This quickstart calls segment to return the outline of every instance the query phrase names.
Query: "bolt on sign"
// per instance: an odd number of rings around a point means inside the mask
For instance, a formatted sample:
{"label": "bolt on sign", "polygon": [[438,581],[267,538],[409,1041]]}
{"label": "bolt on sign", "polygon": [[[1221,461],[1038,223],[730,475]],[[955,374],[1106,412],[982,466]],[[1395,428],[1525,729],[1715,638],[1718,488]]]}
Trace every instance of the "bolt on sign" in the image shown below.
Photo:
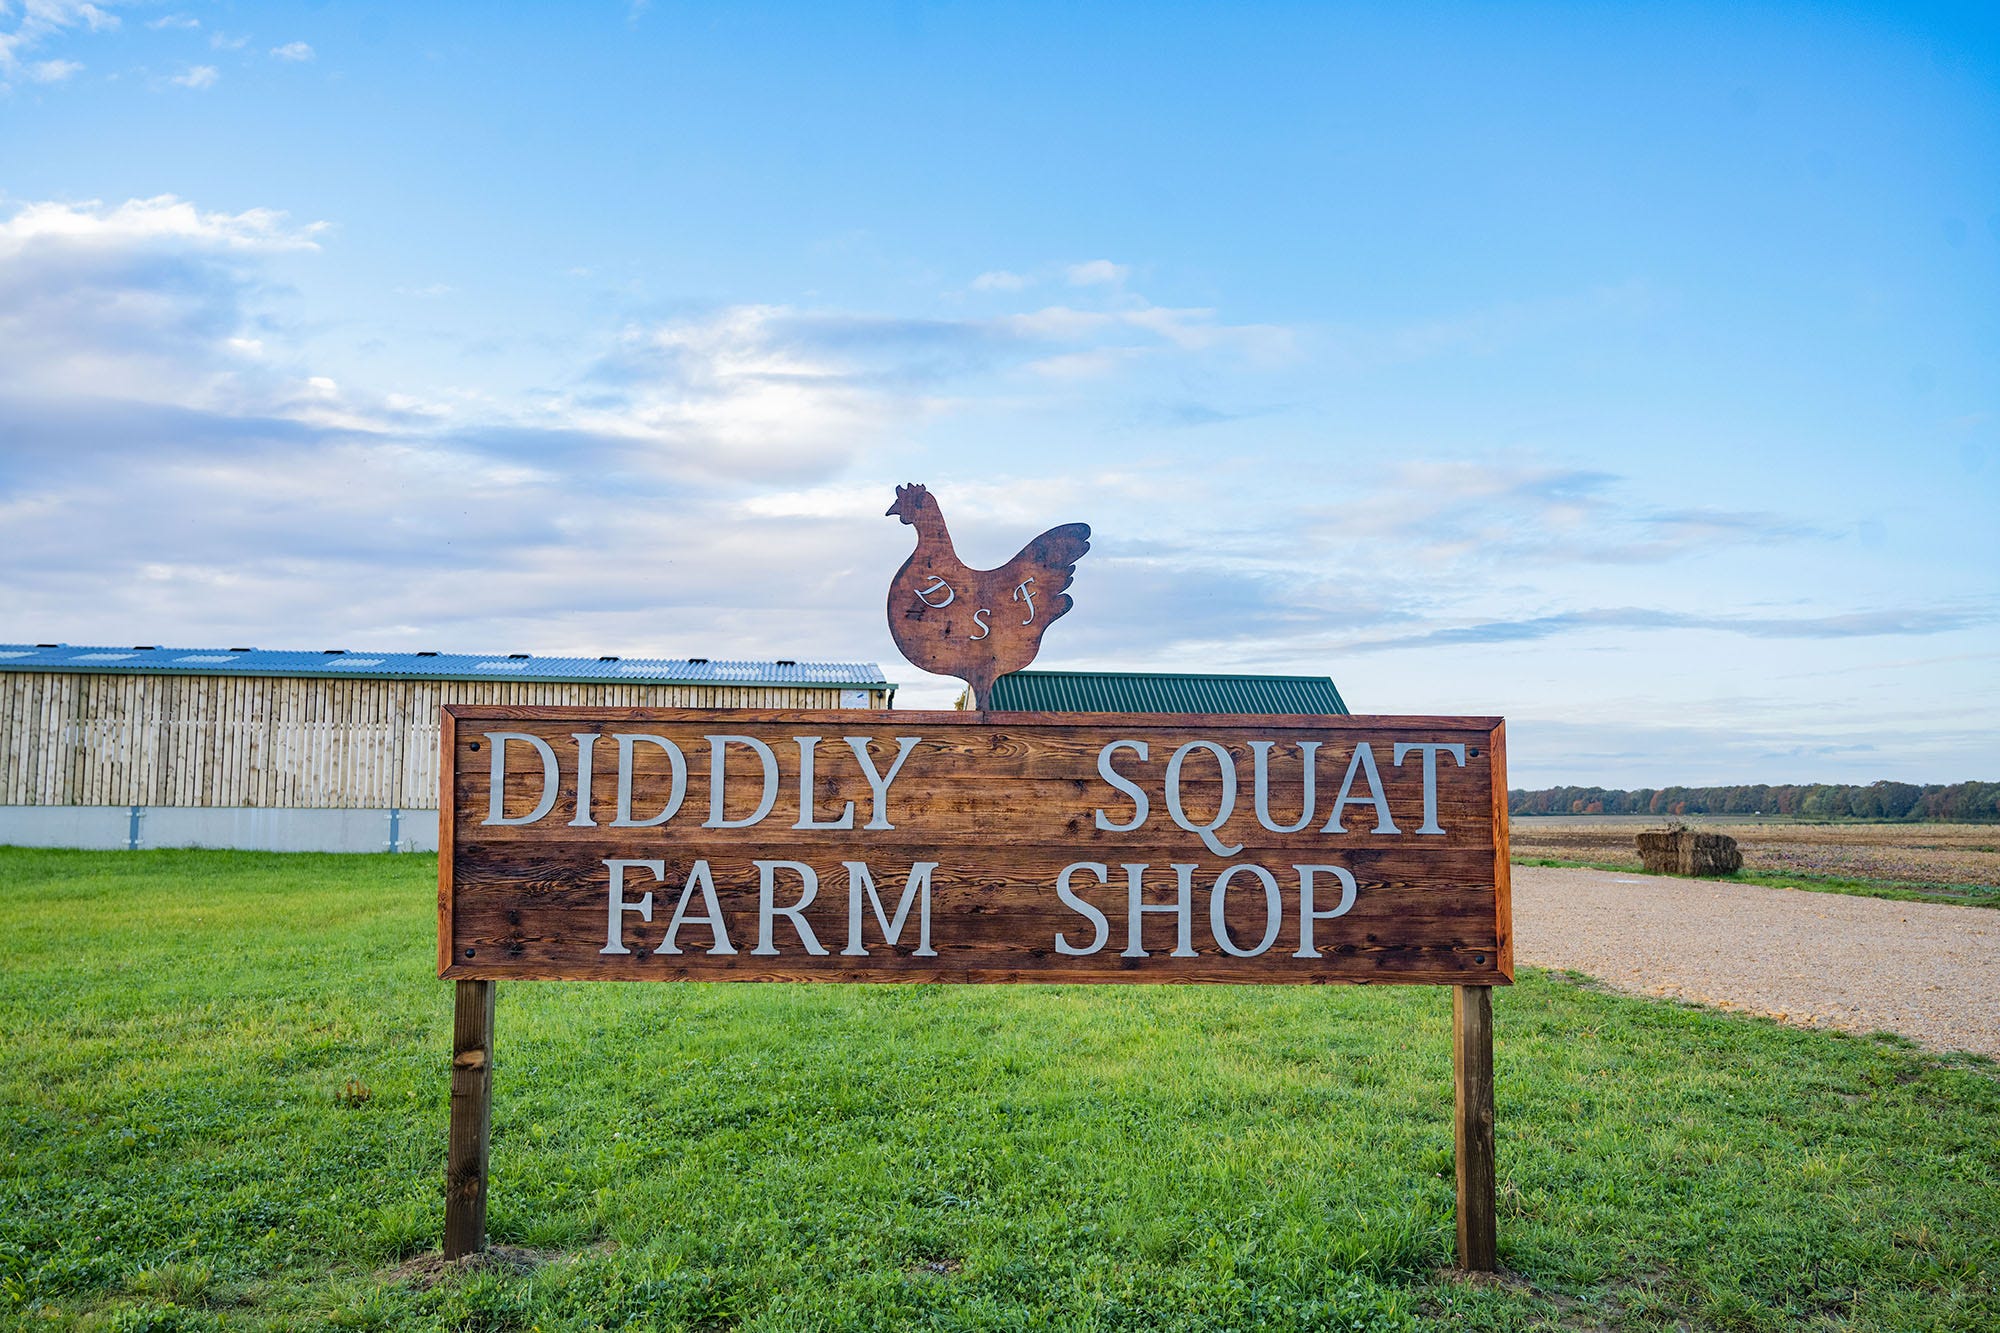
{"label": "bolt on sign", "polygon": [[443,828],[440,969],[444,978],[914,982],[1503,983],[1511,979],[1502,723],[1494,718],[1321,717],[700,711],[449,707],[449,786]]}

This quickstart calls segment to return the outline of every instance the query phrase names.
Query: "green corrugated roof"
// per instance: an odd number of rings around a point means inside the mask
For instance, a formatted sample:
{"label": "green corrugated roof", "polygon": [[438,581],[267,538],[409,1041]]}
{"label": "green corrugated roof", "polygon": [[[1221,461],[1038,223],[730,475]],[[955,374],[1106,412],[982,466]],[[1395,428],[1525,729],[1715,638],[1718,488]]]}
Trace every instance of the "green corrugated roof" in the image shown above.
{"label": "green corrugated roof", "polygon": [[1144,713],[1348,714],[1347,708],[1329,677],[1158,673],[1060,672],[1022,672],[999,677],[993,685],[989,707],[995,710],[1026,711]]}

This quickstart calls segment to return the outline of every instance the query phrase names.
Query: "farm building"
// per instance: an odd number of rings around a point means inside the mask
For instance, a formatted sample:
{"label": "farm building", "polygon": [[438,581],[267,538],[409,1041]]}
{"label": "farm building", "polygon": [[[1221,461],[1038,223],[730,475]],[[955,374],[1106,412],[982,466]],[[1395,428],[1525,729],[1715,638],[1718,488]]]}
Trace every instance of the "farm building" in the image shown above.
{"label": "farm building", "polygon": [[332,851],[433,850],[436,845],[440,706],[449,703],[691,707],[888,708],[895,690],[875,663],[536,657],[524,654],[367,653],[3,644],[0,658],[0,844],[112,848],[196,846]]}

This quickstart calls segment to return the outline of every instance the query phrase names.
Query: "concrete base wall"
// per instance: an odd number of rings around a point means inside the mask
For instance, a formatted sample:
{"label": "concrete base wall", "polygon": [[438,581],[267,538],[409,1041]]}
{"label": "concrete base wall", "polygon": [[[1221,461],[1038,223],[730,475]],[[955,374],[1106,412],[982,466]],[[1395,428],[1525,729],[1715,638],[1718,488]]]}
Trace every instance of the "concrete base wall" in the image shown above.
{"label": "concrete base wall", "polygon": [[436,810],[336,809],[282,809],[242,807],[16,806],[0,806],[0,845],[117,850],[196,847],[270,851],[355,852],[431,852],[437,850],[437,814]]}
{"label": "concrete base wall", "polygon": [[130,807],[96,806],[0,806],[0,845],[94,849],[125,849],[130,844]]}

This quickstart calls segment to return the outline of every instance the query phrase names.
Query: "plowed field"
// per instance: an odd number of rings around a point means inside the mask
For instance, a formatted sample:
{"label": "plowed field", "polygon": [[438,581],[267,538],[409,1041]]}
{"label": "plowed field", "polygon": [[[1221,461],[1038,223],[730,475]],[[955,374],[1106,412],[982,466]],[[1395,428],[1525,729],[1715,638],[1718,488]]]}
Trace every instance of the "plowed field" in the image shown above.
{"label": "plowed field", "polygon": [[[1685,822],[1702,830],[1728,834],[1738,840],[1746,870],[1904,883],[1992,888],[2000,885],[2000,826],[1989,824],[1823,824],[1688,818]],[[1661,819],[1620,816],[1516,817],[1511,824],[1512,855],[1517,859],[1549,858],[1639,867],[1634,838],[1643,829],[1665,827]]]}

